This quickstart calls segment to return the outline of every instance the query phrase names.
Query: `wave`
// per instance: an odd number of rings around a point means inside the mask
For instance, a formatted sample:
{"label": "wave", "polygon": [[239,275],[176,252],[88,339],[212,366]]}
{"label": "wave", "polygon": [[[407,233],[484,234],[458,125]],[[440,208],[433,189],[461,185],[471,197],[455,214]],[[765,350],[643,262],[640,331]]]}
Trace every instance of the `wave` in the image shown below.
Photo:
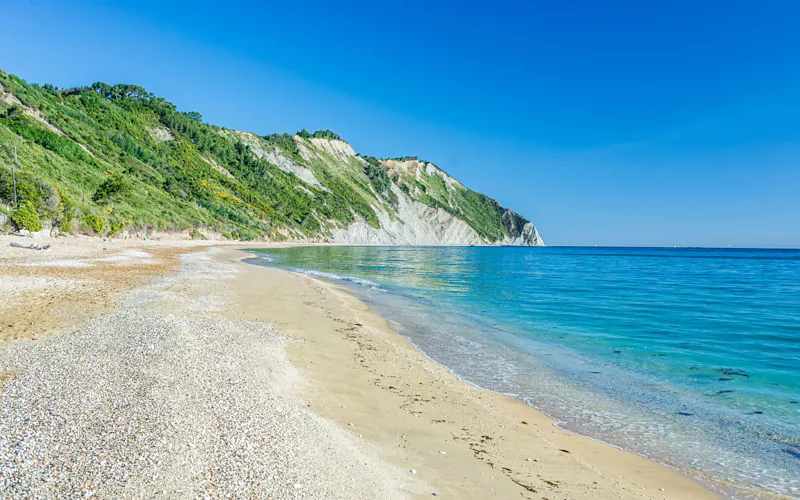
{"label": "wave", "polygon": [[375,290],[381,290],[380,286],[374,282],[366,279],[350,276],[312,270],[299,268],[287,268],[291,271],[316,277],[349,282]]}

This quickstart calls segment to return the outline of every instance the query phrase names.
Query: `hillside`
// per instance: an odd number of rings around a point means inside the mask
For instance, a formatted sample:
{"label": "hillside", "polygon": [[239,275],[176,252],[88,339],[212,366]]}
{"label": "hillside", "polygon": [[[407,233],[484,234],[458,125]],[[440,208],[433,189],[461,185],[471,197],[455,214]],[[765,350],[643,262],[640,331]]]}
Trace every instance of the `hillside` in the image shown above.
{"label": "hillside", "polygon": [[186,232],[195,237],[218,236],[230,239],[299,240],[389,244],[536,245],[544,244],[532,223],[486,196],[468,189],[432,163],[413,158],[383,159],[361,156],[335,132],[260,135],[208,125],[197,112],[179,112],[173,104],[137,86],[97,83],[89,87],[59,90],[50,85],[39,86],[0,71],[0,225],[38,227],[36,219],[62,233],[142,236],[156,232]]}

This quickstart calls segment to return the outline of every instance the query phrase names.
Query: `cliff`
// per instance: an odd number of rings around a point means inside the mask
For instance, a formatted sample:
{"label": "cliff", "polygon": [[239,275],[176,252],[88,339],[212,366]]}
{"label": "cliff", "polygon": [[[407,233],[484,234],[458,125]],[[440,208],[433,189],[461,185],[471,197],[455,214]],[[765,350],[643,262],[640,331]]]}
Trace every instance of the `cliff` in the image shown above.
{"label": "cliff", "polygon": [[[31,84],[0,71],[0,211],[13,217],[22,208],[63,231],[97,234],[143,234],[153,231],[186,231],[199,238],[214,234],[233,239],[297,240],[376,244],[464,245],[543,245],[534,224],[488,197],[467,188],[433,164],[414,157],[383,159],[359,155],[338,135],[329,131],[264,136],[205,124],[198,113],[181,113],[175,106],[137,86],[100,84],[65,90]],[[16,170],[17,195],[14,201],[11,166]]]}

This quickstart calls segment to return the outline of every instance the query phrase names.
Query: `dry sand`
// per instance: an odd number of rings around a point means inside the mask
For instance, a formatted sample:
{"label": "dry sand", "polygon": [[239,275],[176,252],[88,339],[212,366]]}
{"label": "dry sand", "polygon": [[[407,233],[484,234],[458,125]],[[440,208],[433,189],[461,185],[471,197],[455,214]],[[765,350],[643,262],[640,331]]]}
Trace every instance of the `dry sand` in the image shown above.
{"label": "dry sand", "polygon": [[[35,338],[44,334],[73,330],[95,315],[112,309],[117,306],[123,293],[154,278],[172,272],[179,263],[178,256],[203,245],[203,242],[181,241],[105,240],[85,237],[32,240],[24,237],[0,236],[0,346],[15,341]],[[52,245],[48,250],[40,251],[11,247],[11,241],[23,244]]]}
{"label": "dry sand", "polygon": [[[280,344],[299,375],[289,398],[344,433],[334,439],[348,450],[341,459],[348,463],[369,456],[361,473],[365,484],[381,484],[381,497],[394,487],[398,496],[461,498],[608,499],[701,499],[718,497],[683,473],[616,448],[557,429],[549,418],[517,400],[468,385],[426,357],[356,299],[340,289],[307,276],[241,263],[246,253],[229,248],[216,248],[205,251],[210,264],[226,265],[237,271],[211,281],[184,275],[184,281],[171,283],[169,292],[203,305],[190,313],[222,321],[243,320],[273,324],[276,332],[298,341]],[[110,242],[61,239],[47,252],[7,248],[8,238],[0,240],[0,323],[2,330],[0,352],[25,343],[25,350],[39,349],[30,339],[48,332],[78,332],[87,320],[122,305],[129,292],[155,279],[166,280],[180,268],[183,254],[199,251],[206,242]],[[149,314],[169,314],[175,302],[155,302]],[[13,382],[19,374],[6,372],[2,377]],[[319,492],[351,491],[321,488]],[[382,480],[374,474],[400,479]],[[65,343],[70,335],[52,341]],[[321,457],[328,456],[323,448],[317,450]],[[216,342],[209,349],[225,348]],[[273,348],[269,354],[279,360]]]}

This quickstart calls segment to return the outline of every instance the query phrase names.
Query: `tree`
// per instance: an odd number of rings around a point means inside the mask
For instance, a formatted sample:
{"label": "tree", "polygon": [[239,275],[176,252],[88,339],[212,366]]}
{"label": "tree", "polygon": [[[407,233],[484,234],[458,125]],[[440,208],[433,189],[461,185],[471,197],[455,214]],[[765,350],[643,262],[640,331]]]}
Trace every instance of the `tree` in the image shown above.
{"label": "tree", "polygon": [[330,130],[316,130],[313,134],[309,132],[305,129],[304,129],[295,134],[305,139],[314,138],[333,140],[343,140],[339,135],[334,132]]}
{"label": "tree", "polygon": [[110,97],[111,91],[111,85],[103,82],[95,82],[91,87],[91,89],[97,92],[101,96],[106,98]]}

